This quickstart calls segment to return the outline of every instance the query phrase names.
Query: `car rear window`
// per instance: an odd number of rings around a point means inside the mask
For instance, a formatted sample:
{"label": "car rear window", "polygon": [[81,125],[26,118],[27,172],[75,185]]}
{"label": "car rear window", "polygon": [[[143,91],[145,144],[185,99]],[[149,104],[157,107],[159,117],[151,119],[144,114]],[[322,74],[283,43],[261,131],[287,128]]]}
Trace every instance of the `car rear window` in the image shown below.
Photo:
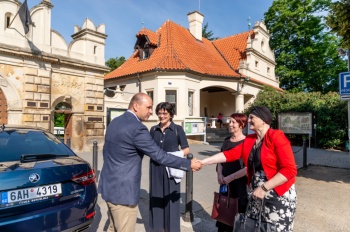
{"label": "car rear window", "polygon": [[53,135],[47,132],[42,131],[20,130],[6,130],[0,132],[0,162],[15,161],[19,161],[21,156],[25,154],[44,154],[65,155],[74,156],[74,153],[69,149],[58,139]]}

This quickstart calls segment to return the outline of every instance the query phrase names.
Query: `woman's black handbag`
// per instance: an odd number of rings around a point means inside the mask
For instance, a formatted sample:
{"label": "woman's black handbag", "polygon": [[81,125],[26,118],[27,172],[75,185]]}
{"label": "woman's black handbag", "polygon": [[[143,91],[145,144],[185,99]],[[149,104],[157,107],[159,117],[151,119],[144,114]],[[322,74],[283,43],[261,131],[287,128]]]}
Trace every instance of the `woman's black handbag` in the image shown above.
{"label": "woman's black handbag", "polygon": [[251,198],[248,203],[246,212],[244,214],[240,213],[235,216],[234,228],[233,232],[239,232],[243,231],[254,232],[276,232],[277,230],[276,225],[273,223],[265,222],[261,221],[261,216],[264,209],[264,198],[262,201],[260,205],[260,207],[258,219],[255,219],[247,217],[247,214],[248,208],[250,204]]}

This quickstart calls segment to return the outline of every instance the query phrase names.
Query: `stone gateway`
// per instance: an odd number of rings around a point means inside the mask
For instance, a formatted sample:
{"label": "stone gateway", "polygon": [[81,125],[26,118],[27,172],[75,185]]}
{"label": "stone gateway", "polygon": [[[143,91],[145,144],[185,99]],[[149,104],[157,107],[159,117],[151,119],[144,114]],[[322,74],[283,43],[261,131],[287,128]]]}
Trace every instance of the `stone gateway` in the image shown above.
{"label": "stone gateway", "polygon": [[35,126],[54,132],[54,125],[55,115],[63,115],[65,131],[64,140],[70,139],[72,148],[76,151],[87,151],[92,149],[93,141],[97,141],[101,148],[103,144],[104,130],[104,85],[103,75],[110,70],[105,65],[104,55],[106,34],[104,23],[96,27],[90,19],[86,19],[81,27],[75,26],[71,41],[68,45],[59,33],[51,28],[51,11],[53,6],[49,0],[44,0],[30,10],[31,19],[35,26],[29,25],[29,33],[25,33],[20,17],[16,15],[22,3],[16,0],[0,0],[0,17],[6,21],[0,20],[0,43],[0,123]]}

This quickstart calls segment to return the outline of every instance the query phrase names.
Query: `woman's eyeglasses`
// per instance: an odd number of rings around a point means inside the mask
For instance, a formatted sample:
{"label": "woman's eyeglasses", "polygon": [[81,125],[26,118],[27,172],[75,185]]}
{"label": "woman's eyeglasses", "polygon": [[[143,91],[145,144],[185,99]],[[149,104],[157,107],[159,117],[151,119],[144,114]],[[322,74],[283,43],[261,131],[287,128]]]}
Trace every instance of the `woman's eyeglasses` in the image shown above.
{"label": "woman's eyeglasses", "polygon": [[165,113],[161,112],[157,112],[159,113],[156,115],[161,116],[163,116],[161,115],[165,116],[169,114],[168,112],[163,112]]}

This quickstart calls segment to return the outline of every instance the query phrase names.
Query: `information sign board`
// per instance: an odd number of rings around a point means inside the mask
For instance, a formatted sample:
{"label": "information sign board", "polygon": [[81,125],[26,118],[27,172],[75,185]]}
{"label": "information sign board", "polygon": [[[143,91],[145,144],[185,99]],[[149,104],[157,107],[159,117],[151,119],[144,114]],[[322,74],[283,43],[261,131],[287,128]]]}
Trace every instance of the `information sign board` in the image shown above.
{"label": "information sign board", "polygon": [[350,72],[343,72],[339,74],[339,89],[340,99],[343,100],[350,100]]}
{"label": "information sign board", "polygon": [[114,118],[119,116],[123,114],[127,109],[115,108],[107,108],[107,127],[108,125]]}
{"label": "information sign board", "polygon": [[312,135],[312,113],[306,112],[290,112],[286,113],[279,113],[278,116],[278,126],[280,130],[287,134],[307,134]]}
{"label": "information sign board", "polygon": [[206,118],[204,117],[189,117],[184,119],[184,127],[185,133],[187,136],[192,135],[203,135],[204,137],[204,143],[206,143]]}

